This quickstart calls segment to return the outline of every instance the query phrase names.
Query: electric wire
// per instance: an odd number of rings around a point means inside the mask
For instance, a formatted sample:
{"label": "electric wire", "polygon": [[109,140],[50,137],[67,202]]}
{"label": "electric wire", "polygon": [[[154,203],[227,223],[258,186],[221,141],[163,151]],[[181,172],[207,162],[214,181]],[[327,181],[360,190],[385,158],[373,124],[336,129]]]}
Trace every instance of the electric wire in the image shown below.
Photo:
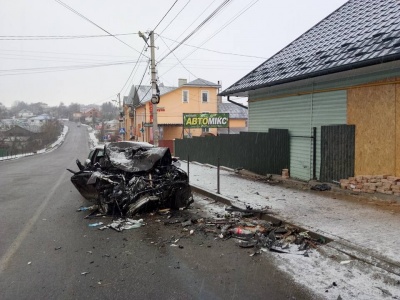
{"label": "electric wire", "polygon": [[[249,55],[235,53],[229,52],[224,52],[216,50],[210,49],[205,48],[197,46],[186,44],[182,44],[185,46],[195,48],[199,50],[201,50],[215,53],[228,55],[244,57],[261,59],[265,60],[269,58],[264,57]],[[158,35],[161,37],[166,40],[169,40],[174,42],[179,43],[178,41],[168,38],[164,36]]]}
{"label": "electric wire", "polygon": [[165,56],[161,58],[158,62],[159,63],[165,59],[167,57],[173,52],[177,49],[186,41],[191,37],[197,32],[206,24],[212,19],[224,8],[232,1],[230,0],[226,0],[219,6],[218,6],[216,10],[215,10],[204,20],[188,35],[176,46],[171,50]]}
{"label": "electric wire", "polygon": [[[207,6],[197,17],[197,18],[193,20],[191,24],[187,26],[187,28],[175,39],[179,39],[182,35],[188,31],[191,26],[204,14],[213,3],[217,1],[218,0],[215,0]],[[165,49],[165,51],[159,56],[163,56],[166,51]],[[162,34],[161,32],[160,35]]]}
{"label": "electric wire", "polygon": [[53,0],[55,1],[69,10],[87,21],[95,26],[105,32],[109,35],[113,37],[125,45],[132,49],[138,53],[140,53],[139,51],[128,44],[111,33],[103,28],[86,17],[77,11],[60,0]]}
{"label": "electric wire", "polygon": [[[201,42],[200,47],[210,40],[210,39],[214,37],[220,32],[224,29],[230,24],[234,21],[256,3],[260,0],[255,0],[243,9],[226,23],[210,37],[202,43]],[[187,55],[182,59],[180,60],[182,61],[189,57],[191,55],[196,51],[199,49],[195,49]],[[178,63],[173,66],[173,67],[169,69],[160,76],[164,75],[174,68],[180,64],[181,63]]]}
{"label": "electric wire", "polygon": [[97,38],[109,37],[120,36],[124,36],[137,34],[139,33],[119,33],[121,34],[117,34],[109,35],[111,34],[105,35],[86,35],[56,36],[42,36],[38,35],[30,36],[0,36],[0,40],[36,40],[34,41],[41,40],[45,40],[72,39],[76,39]]}
{"label": "electric wire", "polygon": [[[137,62],[134,66],[128,78],[125,83],[121,89],[119,93],[123,92],[122,91],[125,87],[129,81],[132,76],[133,79],[135,75],[137,70],[138,63],[144,51],[145,51],[146,45],[144,45],[142,50],[140,54]],[[136,72],[135,70],[136,68]],[[133,77],[132,75],[133,73]]]}
{"label": "electric wire", "polygon": [[169,13],[178,1],[179,0],[176,0],[166,13],[158,23],[153,30],[153,33],[156,29],[165,18]]}
{"label": "electric wire", "polygon": [[191,1],[192,0],[188,0],[186,4],[183,7],[175,16],[167,25],[161,32],[159,35],[161,35],[172,23],[180,14],[187,6]]}
{"label": "electric wire", "polygon": [[97,68],[102,67],[115,66],[131,64],[135,63],[135,61],[126,61],[124,62],[118,62],[101,64],[83,65],[62,66],[46,67],[35,68],[17,69],[0,70],[0,76],[25,75],[28,74],[46,73],[51,72],[56,72],[76,70],[84,69]]}

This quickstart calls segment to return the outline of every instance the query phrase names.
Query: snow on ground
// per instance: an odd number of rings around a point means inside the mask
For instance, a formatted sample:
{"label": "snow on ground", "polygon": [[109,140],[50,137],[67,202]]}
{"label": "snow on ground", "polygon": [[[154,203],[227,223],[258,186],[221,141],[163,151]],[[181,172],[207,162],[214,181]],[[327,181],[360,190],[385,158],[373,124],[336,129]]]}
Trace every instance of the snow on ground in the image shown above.
{"label": "snow on ground", "polygon": [[[230,198],[240,206],[249,205],[256,209],[271,207],[271,211],[280,219],[325,235],[336,240],[344,239],[354,244],[374,251],[400,264],[400,255],[397,251],[400,247],[400,241],[398,237],[400,225],[400,217],[393,211],[386,211],[357,203],[335,199],[322,191],[320,195],[306,191],[302,191],[245,179],[238,176],[231,172],[220,170],[220,194]],[[339,295],[343,299],[400,299],[400,277],[381,269],[354,259],[330,247],[323,246],[316,250],[312,251],[309,257],[293,254],[262,253],[266,258],[274,260],[280,269],[292,275],[295,281],[310,288],[317,296],[327,299],[338,299]],[[212,167],[191,163],[189,169],[190,183],[211,191],[217,192],[217,169]],[[211,214],[224,214],[223,205],[207,201],[204,197],[196,197],[195,202]],[[181,162],[181,168],[187,171],[187,162]],[[340,263],[350,260],[346,265]]]}

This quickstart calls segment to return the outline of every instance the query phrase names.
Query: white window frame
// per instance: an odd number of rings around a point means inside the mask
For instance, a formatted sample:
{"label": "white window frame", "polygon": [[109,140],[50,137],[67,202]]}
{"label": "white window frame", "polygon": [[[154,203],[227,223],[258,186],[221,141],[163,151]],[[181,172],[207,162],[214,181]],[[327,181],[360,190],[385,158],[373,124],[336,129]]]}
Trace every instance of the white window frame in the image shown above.
{"label": "white window frame", "polygon": [[[209,91],[203,90],[201,92],[201,102],[204,103],[208,103],[209,101]],[[205,97],[207,97],[206,101],[204,101],[203,96],[204,94],[208,95]]]}
{"label": "white window frame", "polygon": [[[182,103],[189,103],[189,90],[182,90]],[[185,99],[185,91],[187,96],[186,102]]]}

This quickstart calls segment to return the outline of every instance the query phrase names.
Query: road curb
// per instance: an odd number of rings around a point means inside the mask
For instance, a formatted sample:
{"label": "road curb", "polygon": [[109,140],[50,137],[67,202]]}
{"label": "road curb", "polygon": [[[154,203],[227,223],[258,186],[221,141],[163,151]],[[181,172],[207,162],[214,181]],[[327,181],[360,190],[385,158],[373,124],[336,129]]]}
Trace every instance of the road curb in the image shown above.
{"label": "road curb", "polygon": [[[373,266],[384,270],[395,275],[400,276],[400,263],[385,257],[369,249],[364,248],[342,239],[337,239],[335,240],[329,237],[306,228],[296,225],[278,217],[267,214],[263,214],[261,213],[258,218],[275,223],[282,222],[302,231],[307,231],[310,236],[315,239],[324,238],[326,242],[325,246],[336,250],[358,260]],[[222,195],[193,184],[190,184],[193,192],[200,194],[220,203],[231,206],[235,200]]]}

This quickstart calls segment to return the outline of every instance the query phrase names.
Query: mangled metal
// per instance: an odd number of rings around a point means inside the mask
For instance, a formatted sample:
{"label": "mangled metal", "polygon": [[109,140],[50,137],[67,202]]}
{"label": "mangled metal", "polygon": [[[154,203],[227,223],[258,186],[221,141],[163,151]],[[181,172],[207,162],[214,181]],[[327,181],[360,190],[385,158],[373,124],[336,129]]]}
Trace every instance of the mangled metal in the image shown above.
{"label": "mangled metal", "polygon": [[177,209],[188,206],[193,200],[187,174],[176,166],[169,149],[164,147],[155,147],[148,143],[134,142],[117,142],[108,144],[103,148],[99,147],[90,153],[89,157],[83,166],[77,159],[78,172],[70,171],[75,174],[70,179],[83,197],[95,203],[103,213],[119,213],[123,215],[132,216],[137,213],[146,210],[168,208]]}

